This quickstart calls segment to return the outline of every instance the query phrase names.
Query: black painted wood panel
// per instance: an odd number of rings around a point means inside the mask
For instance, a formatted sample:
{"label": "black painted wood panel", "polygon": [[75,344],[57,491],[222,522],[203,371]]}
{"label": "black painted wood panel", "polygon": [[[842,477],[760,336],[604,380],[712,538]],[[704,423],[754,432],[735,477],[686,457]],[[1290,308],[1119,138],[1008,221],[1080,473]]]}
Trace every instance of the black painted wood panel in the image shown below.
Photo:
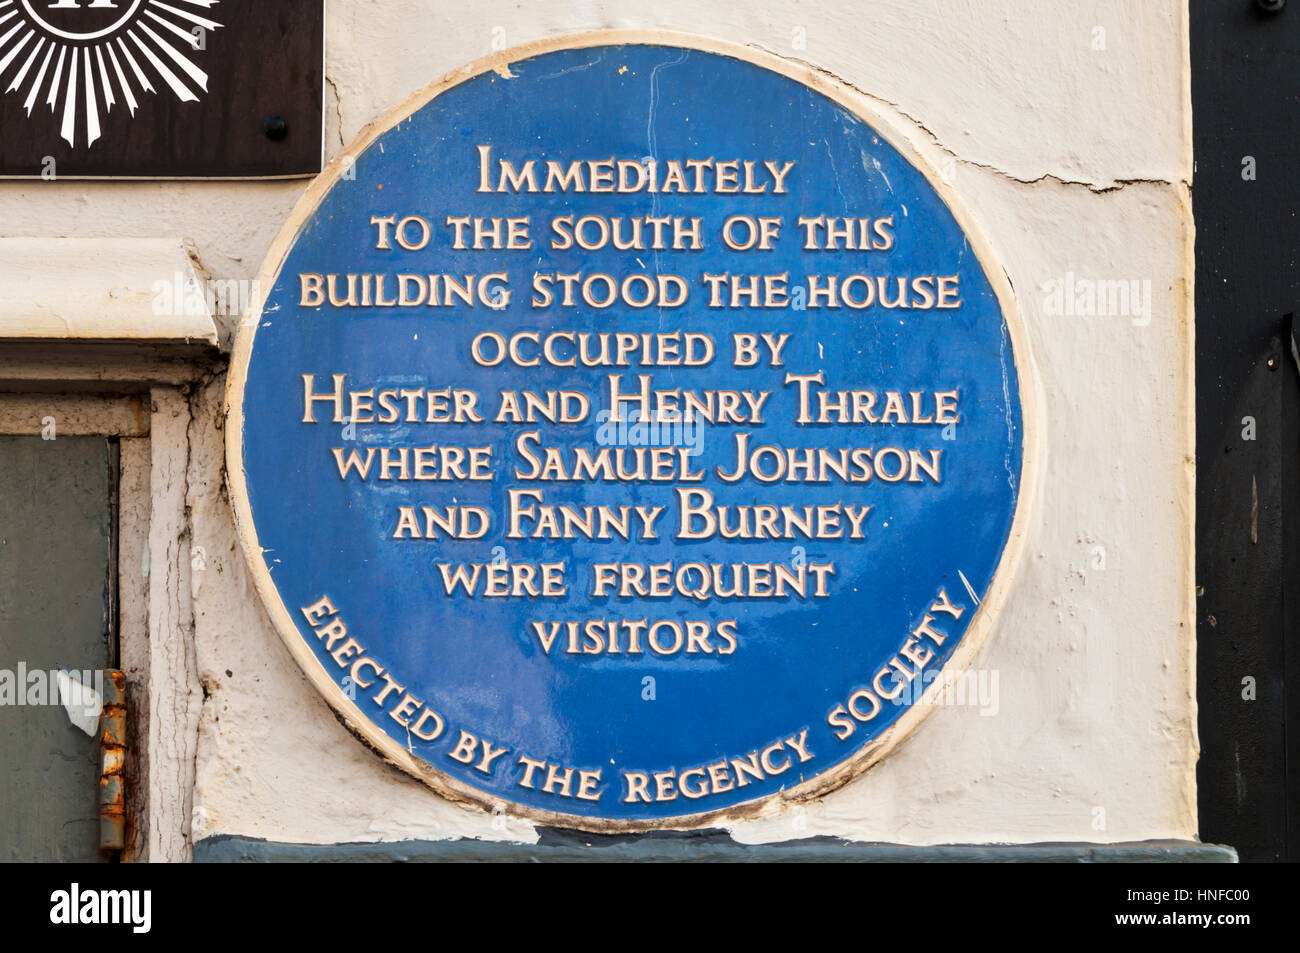
{"label": "black painted wood panel", "polygon": [[1235,846],[1243,860],[1297,860],[1300,801],[1296,772],[1300,753],[1300,455],[1300,369],[1290,353],[1288,314],[1299,307],[1300,155],[1295,147],[1300,124],[1300,3],[1257,3],[1250,0],[1191,0],[1191,49],[1195,168],[1193,198],[1196,226],[1197,495],[1198,661],[1199,730],[1202,749],[1198,778],[1201,839]]}
{"label": "black painted wood panel", "polygon": [[[219,0],[210,4],[140,0],[13,0],[0,6],[0,175],[53,179],[73,177],[183,178],[304,176],[318,173],[322,164],[324,0]],[[114,2],[113,9],[92,9],[93,2]],[[79,6],[51,10],[58,2]]]}

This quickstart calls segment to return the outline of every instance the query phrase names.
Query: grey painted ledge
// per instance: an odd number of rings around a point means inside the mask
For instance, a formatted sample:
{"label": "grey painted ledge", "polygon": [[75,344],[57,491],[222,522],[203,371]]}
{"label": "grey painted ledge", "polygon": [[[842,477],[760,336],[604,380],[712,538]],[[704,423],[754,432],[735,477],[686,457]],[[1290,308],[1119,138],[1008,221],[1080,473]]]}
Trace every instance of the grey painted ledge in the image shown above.
{"label": "grey painted ledge", "polygon": [[455,862],[474,863],[521,862],[815,862],[878,863],[940,862],[1163,863],[1236,863],[1237,855],[1231,847],[1188,841],[1165,840],[1107,844],[1055,843],[1020,845],[951,845],[922,847],[879,843],[861,843],[822,837],[756,846],[737,843],[723,831],[660,832],[638,835],[598,835],[566,830],[540,829],[537,844],[506,843],[464,839],[441,841],[412,840],[395,842],[318,845],[283,843],[228,835],[210,836],[194,846],[195,863],[330,862]]}

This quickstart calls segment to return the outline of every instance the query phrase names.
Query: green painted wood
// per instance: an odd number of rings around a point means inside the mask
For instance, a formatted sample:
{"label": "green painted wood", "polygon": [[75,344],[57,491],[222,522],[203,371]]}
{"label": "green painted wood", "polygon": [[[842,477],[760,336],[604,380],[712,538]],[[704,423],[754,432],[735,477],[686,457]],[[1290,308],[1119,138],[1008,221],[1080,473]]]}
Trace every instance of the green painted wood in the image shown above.
{"label": "green painted wood", "polygon": [[47,441],[38,436],[0,436],[0,765],[0,861],[98,861],[98,741],[71,724],[49,674],[60,669],[92,671],[109,667],[110,472],[109,444],[103,437],[62,437]]}
{"label": "green painted wood", "polygon": [[721,831],[659,832],[643,835],[599,835],[542,829],[537,844],[495,843],[476,840],[416,841],[322,845],[280,843],[233,836],[216,836],[199,841],[194,848],[195,863],[257,863],[454,862],[477,863],[516,862],[721,862],[726,863],[765,862],[914,863],[918,862],[1197,863],[1235,863],[1237,854],[1229,847],[1181,841],[1156,841],[1112,844],[948,845],[921,847],[891,844],[865,844],[823,837],[766,845],[743,845]]}

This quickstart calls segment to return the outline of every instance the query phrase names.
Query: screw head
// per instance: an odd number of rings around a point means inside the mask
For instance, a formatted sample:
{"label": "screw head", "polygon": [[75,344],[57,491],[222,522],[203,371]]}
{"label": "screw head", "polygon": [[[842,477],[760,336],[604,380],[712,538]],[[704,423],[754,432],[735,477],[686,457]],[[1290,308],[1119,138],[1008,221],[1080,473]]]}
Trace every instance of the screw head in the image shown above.
{"label": "screw head", "polygon": [[264,130],[267,137],[273,141],[281,141],[286,138],[288,131],[288,126],[286,121],[282,116],[276,115],[271,115],[264,120]]}

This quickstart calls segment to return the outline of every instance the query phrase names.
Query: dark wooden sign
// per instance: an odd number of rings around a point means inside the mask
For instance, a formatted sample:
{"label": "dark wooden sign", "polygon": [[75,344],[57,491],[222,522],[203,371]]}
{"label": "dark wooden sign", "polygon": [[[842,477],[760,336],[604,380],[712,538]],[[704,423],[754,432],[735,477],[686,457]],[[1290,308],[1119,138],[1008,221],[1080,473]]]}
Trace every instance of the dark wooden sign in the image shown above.
{"label": "dark wooden sign", "polygon": [[0,175],[13,177],[154,178],[280,177],[316,174],[322,167],[324,0],[0,0]]}

